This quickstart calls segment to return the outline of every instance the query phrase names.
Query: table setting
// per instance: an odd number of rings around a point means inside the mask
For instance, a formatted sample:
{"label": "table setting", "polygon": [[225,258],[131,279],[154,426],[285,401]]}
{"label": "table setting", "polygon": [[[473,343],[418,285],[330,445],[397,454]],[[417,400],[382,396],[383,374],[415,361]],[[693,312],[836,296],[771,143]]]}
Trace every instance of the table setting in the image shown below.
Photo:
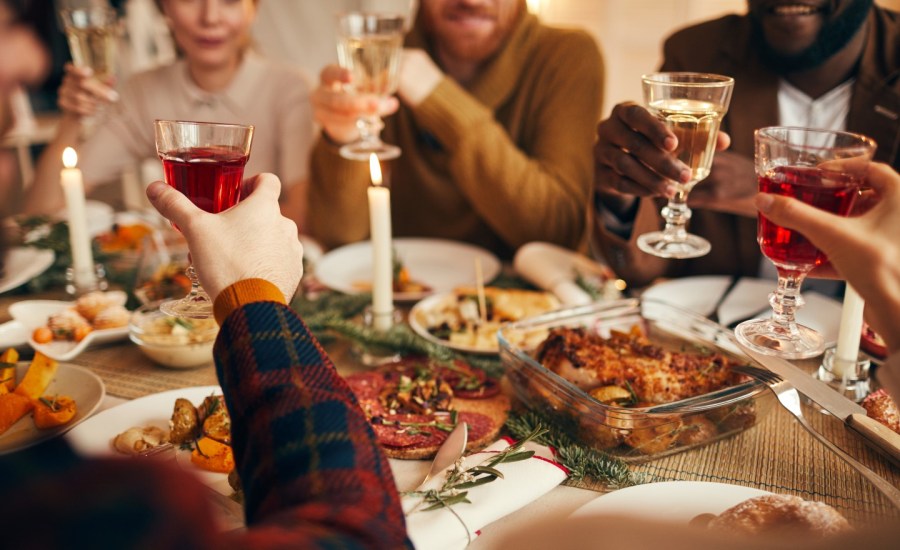
{"label": "table setting", "polygon": [[[753,427],[713,443],[627,465],[626,487],[640,481],[652,481],[645,486],[654,487],[658,482],[675,483],[674,492],[698,490],[690,484],[681,490],[679,483],[718,483],[730,487],[748,488],[747,496],[756,491],[793,492],[829,503],[854,520],[890,516],[894,510],[852,470],[810,438],[785,412],[773,406]],[[177,393],[198,397],[216,384],[214,371],[209,365],[181,370],[166,369],[152,362],[125,338],[88,347],[59,367],[71,365],[95,374],[104,382],[106,418],[120,417],[128,424],[139,424],[145,420],[123,414],[125,404],[145,410],[145,396],[159,400],[161,391],[168,391],[168,401]],[[461,356],[457,351],[418,337],[404,322],[385,333],[363,325],[358,318],[373,299],[369,293],[346,294],[311,285],[318,293],[316,301],[301,295],[294,303],[314,329],[320,327],[322,339],[342,373],[368,372],[371,367],[360,364],[349,344],[356,338],[374,337],[373,343],[394,346],[403,353],[431,354],[446,358]],[[506,530],[547,515],[547,508],[563,518],[610,489],[609,477],[601,481],[589,476],[578,479],[560,473],[542,494],[523,499],[505,515],[497,517],[487,526],[470,519],[456,536],[480,530],[481,535],[472,539],[471,547],[488,546]],[[695,315],[708,316],[710,300],[726,313],[725,318],[754,313],[748,310],[766,305],[742,298],[741,283],[730,288],[741,293],[729,300],[722,300],[708,289],[726,290],[728,278],[711,281],[687,282],[666,292],[666,284],[650,288],[642,297],[648,304],[656,300],[676,308],[692,309],[684,294],[703,296]],[[815,428],[859,458],[885,479],[897,480],[896,468],[870,449],[861,439],[848,433],[837,420],[815,412],[806,414]],[[421,480],[430,463],[426,460],[390,460],[400,490],[407,490]],[[75,427],[69,439],[73,442],[93,431],[94,452],[103,447],[108,453],[112,429],[95,431],[89,419]],[[534,288],[527,278],[507,268],[486,283]],[[472,357],[497,374],[510,369],[494,354]],[[526,415],[510,417],[519,423],[515,437],[525,436],[534,424],[545,420]],[[422,517],[409,520],[411,525],[444,524],[432,532],[443,532],[459,520],[433,520],[421,512]],[[2,314],[10,318],[10,306],[22,301],[22,295],[1,295]],[[786,456],[803,463],[807,472],[801,474],[783,461]],[[164,424],[170,407],[160,405],[153,417]],[[430,284],[428,276],[417,275],[413,260],[409,263],[410,276]],[[762,282],[744,281],[745,285],[758,296]],[[560,434],[555,435],[553,448],[567,448]],[[474,268],[461,285],[475,285]],[[602,309],[604,304],[617,304],[614,299],[587,305]],[[571,299],[572,291],[567,289],[557,300]],[[705,292],[691,292],[691,284],[698,285]],[[398,309],[408,308],[408,302],[396,301]],[[728,308],[729,301],[738,304],[731,313]],[[57,290],[53,297],[66,298],[65,294]],[[595,506],[602,512],[602,496]],[[615,495],[628,489],[617,489],[608,494]],[[316,276],[316,266],[312,266],[311,278]],[[555,286],[549,278],[543,284]]]}
{"label": "table setting", "polygon": [[[683,494],[701,495],[709,514],[759,492],[792,493],[828,503],[856,522],[892,516],[896,511],[852,469],[805,434],[786,412],[771,406],[752,427],[713,442],[625,464],[613,460],[598,466],[583,457],[583,443],[558,430],[544,444],[528,443],[538,449],[564,449],[568,457],[547,459],[557,463],[539,485],[523,484],[518,476],[495,480],[494,491],[508,501],[511,485],[528,487],[528,495],[514,497],[515,505],[494,504],[494,498],[475,493],[487,511],[465,515],[462,522],[451,514],[449,519],[418,512],[408,519],[411,535],[423,547],[432,547],[435,534],[450,547],[487,547],[505,532],[540,518],[596,513],[619,505],[601,494],[643,502],[666,496],[681,502]],[[165,426],[175,395],[200,398],[216,388],[215,374],[210,365],[176,370],[155,364],[127,339],[127,329],[125,337],[83,347],[60,365],[58,384],[68,385],[68,377],[84,370],[103,382],[100,397],[84,398],[85,416],[96,407],[100,412],[75,424],[67,438],[85,454],[110,453],[110,440],[122,429],[147,422]],[[463,357],[497,375],[511,370],[496,353],[470,355],[417,335],[404,321],[383,331],[361,322],[360,317],[372,301],[372,293],[362,290],[346,293],[330,289],[341,284],[333,279],[319,280],[319,265],[329,265],[329,254],[336,254],[340,264],[351,261],[373,265],[365,256],[374,252],[371,243],[360,243],[357,254],[342,257],[340,250],[323,255],[315,265],[308,265],[310,296],[300,295],[293,304],[322,339],[342,374],[369,372],[352,350],[354,341],[385,346],[400,354],[417,354],[445,359]],[[547,312],[543,316],[585,315],[583,308],[622,310],[621,291],[605,268],[577,254],[563,253],[546,243],[534,243],[510,266],[504,267],[489,253],[461,243],[455,249],[474,253],[454,257],[454,265],[473,265],[458,269],[457,281],[449,286],[479,287],[474,266],[475,258],[481,258],[483,285],[552,291],[562,312]],[[632,308],[656,303],[679,312],[679,320],[707,317],[716,308],[721,323],[728,323],[764,308],[766,281],[742,280],[733,285],[727,276],[698,280],[676,280],[648,288]],[[862,440],[846,431],[839,419],[807,411],[809,423],[865,463],[879,475],[897,483],[897,468],[869,448]],[[410,278],[432,287],[429,299],[443,292],[440,279],[433,280],[413,248],[403,248],[407,241],[397,240]],[[400,491],[413,488],[429,468],[429,460],[390,460]],[[0,315],[11,318],[17,305],[42,296],[72,300],[63,290],[25,294],[0,295]],[[506,428],[511,437],[524,438],[547,418],[529,413],[511,415]],[[839,303],[823,298],[824,308],[810,318],[839,318]],[[402,295],[392,303],[404,313],[422,301],[407,301]],[[580,476],[563,473],[566,463],[598,474]],[[575,281],[599,272],[601,285]],[[837,338],[834,326],[819,328],[829,341]],[[240,518],[224,518],[223,525],[240,524]],[[220,477],[211,484],[227,493]],[[785,459],[805,465],[801,473]],[[115,419],[117,427],[98,427]],[[588,265],[583,274],[572,266]],[[652,492],[631,497],[637,489]],[[817,298],[806,299],[814,310]],[[27,350],[28,342],[16,342]],[[612,468],[625,466],[614,475]],[[425,249],[436,243],[424,241]],[[28,329],[19,333],[31,338]],[[485,452],[496,450],[494,443]]]}

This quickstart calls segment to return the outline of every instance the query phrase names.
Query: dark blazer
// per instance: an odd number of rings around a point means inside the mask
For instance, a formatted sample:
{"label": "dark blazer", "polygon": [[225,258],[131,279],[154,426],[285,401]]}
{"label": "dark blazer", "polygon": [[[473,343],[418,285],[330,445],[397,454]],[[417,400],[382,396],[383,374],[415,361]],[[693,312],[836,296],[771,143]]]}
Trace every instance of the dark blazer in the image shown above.
{"label": "dark blazer", "polygon": [[[762,65],[753,43],[750,19],[746,16],[730,15],[678,31],[665,42],[663,70],[707,72],[732,76],[736,80],[729,111],[722,123],[722,130],[728,132],[732,139],[731,151],[753,158],[754,150],[753,133],[756,128],[778,124],[778,77]],[[704,210],[695,209],[689,227],[691,232],[707,238],[712,244],[712,253],[697,259],[668,261],[648,257],[637,249],[634,235],[627,241],[606,231],[601,222],[595,221],[594,244],[623,278],[644,282],[658,276],[681,276],[707,274],[757,275],[761,255],[756,239],[756,219]],[[846,130],[864,134],[874,139],[878,145],[876,159],[900,170],[900,14],[874,6],[869,18],[869,33],[856,76]],[[653,201],[645,200],[642,208],[657,208]]]}

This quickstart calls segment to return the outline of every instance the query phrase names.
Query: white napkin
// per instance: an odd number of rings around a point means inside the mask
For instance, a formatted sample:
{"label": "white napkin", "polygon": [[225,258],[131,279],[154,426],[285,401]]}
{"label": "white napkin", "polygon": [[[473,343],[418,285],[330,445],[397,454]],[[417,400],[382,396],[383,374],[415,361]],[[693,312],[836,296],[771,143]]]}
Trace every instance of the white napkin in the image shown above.
{"label": "white napkin", "polygon": [[[406,517],[407,531],[416,549],[462,549],[479,534],[481,528],[521,508],[544,495],[562,482],[568,476],[568,471],[556,461],[551,450],[547,447],[530,442],[523,445],[523,450],[534,450],[536,455],[527,460],[501,464],[496,467],[505,476],[485,484],[469,489],[467,497],[472,503],[455,504],[452,512],[446,509],[408,512],[421,503],[420,497],[404,497],[402,502]],[[464,458],[463,468],[468,468],[488,460],[491,454],[496,453],[510,446],[512,440],[504,438],[481,451]],[[445,475],[440,475],[429,481],[425,488],[438,488],[444,483]]]}
{"label": "white napkin", "polygon": [[566,306],[576,306],[592,303],[592,297],[574,282],[579,273],[586,275],[593,274],[607,280],[612,277],[611,270],[581,255],[553,244],[542,242],[532,242],[520,247],[515,255],[513,264],[517,273],[536,286],[552,293]]}

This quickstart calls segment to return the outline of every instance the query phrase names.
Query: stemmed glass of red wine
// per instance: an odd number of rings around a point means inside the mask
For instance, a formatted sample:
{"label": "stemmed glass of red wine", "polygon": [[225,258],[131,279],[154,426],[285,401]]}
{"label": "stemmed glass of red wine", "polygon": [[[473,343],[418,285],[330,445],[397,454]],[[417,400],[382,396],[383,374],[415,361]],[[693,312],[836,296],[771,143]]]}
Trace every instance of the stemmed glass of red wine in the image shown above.
{"label": "stemmed glass of red wine", "polygon": [[[876,142],[865,136],[846,132],[790,127],[770,127],[755,130],[755,162],[760,192],[790,196],[820,209],[844,216],[848,215],[865,182],[868,165],[876,149]],[[761,353],[792,359],[812,357],[822,352],[824,344],[821,334],[796,322],[794,313],[803,303],[799,290],[806,275],[815,267],[825,264],[829,259],[803,235],[774,223],[760,213],[758,217],[758,240],[763,254],[774,263],[778,272],[777,290],[768,297],[774,313],[771,319],[758,319],[745,322],[736,327],[735,335],[742,344]]]}
{"label": "stemmed glass of red wine", "polygon": [[[157,152],[163,164],[166,183],[185,195],[198,207],[210,213],[219,213],[233,206],[239,201],[244,169],[249,157],[254,127],[250,125],[161,120],[154,122]],[[211,299],[201,287],[194,268],[190,266],[186,272],[193,285],[188,295],[180,299],[163,302],[159,308],[168,315],[190,318],[207,318],[213,316]]]}

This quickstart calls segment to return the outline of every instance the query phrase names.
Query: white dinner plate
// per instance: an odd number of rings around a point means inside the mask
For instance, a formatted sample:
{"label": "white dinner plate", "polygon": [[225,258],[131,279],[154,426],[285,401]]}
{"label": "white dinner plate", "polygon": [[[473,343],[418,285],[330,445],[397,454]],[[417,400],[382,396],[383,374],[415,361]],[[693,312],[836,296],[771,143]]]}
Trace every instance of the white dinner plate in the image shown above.
{"label": "white dinner plate", "polygon": [[18,247],[9,249],[4,260],[3,274],[0,278],[0,294],[12,290],[24,284],[45,271],[53,264],[55,257],[54,251],[27,247]]}
{"label": "white dinner plate", "polygon": [[660,522],[687,523],[700,514],[719,514],[739,503],[754,497],[771,494],[763,490],[736,485],[710,482],[688,481],[672,481],[638,485],[614,491],[601,496],[587,503],[575,511],[570,517],[586,517],[600,515],[613,515],[647,519]]}
{"label": "white dinner plate", "polygon": [[[31,336],[35,329],[46,325],[48,318],[52,315],[71,306],[73,302],[50,300],[26,300],[12,304],[9,308],[9,312],[13,319],[23,325],[28,334],[28,342],[32,348],[57,361],[70,361],[76,357],[89,346],[123,340],[127,338],[129,330],[127,326],[92,331],[80,342],[57,340],[44,344],[37,343]],[[125,292],[120,291],[109,291],[108,294],[119,294],[121,299],[120,303],[124,304],[126,300]]]}
{"label": "white dinner plate", "polygon": [[[126,457],[114,450],[113,443],[116,436],[132,427],[147,427],[154,426],[167,431],[176,399],[185,398],[197,406],[209,395],[222,395],[220,386],[201,386],[197,387],[177,389],[145,396],[102,411],[66,434],[66,438],[76,451],[85,456],[92,457]],[[195,474],[205,483],[223,494],[229,495],[233,492],[227,481],[227,474],[210,472],[197,467],[190,462],[190,451],[177,450],[177,463],[185,469]]]}
{"label": "white dinner plate", "polygon": [[[86,420],[97,408],[105,395],[105,387],[100,378],[90,371],[73,365],[60,364],[55,376],[44,393],[45,396],[64,395],[72,398],[76,402],[77,413],[71,422],[55,428],[42,430],[35,427],[31,414],[26,415],[0,436],[0,455],[23,449],[65,433]],[[17,366],[17,381],[20,383],[28,368],[30,363],[20,362]]]}
{"label": "white dinner plate", "polygon": [[[431,290],[423,292],[393,293],[396,301],[410,301],[419,300],[431,294],[450,291],[460,286],[472,286],[476,285],[475,258],[480,258],[485,284],[489,282],[499,274],[501,265],[497,257],[484,249],[470,244],[446,240],[419,238],[398,238],[393,240],[393,247],[408,270],[412,280],[428,286]],[[323,256],[318,263],[315,273],[320,282],[331,289],[350,294],[361,293],[359,284],[372,284],[372,250],[370,240],[343,246],[331,251]]]}
{"label": "white dinner plate", "polygon": [[[697,276],[670,280],[651,286],[642,294],[642,298],[650,298],[706,316],[710,316],[723,294],[728,288],[731,276]],[[734,321],[748,317],[769,318],[772,314],[768,300],[769,294],[775,290],[777,282],[772,280],[745,277],[740,279],[720,304],[718,310],[720,324],[727,325]],[[834,345],[838,336],[842,304],[838,301],[814,291],[801,293],[806,303],[797,310],[796,318],[798,322],[815,330],[822,334],[825,341],[825,348]]]}

